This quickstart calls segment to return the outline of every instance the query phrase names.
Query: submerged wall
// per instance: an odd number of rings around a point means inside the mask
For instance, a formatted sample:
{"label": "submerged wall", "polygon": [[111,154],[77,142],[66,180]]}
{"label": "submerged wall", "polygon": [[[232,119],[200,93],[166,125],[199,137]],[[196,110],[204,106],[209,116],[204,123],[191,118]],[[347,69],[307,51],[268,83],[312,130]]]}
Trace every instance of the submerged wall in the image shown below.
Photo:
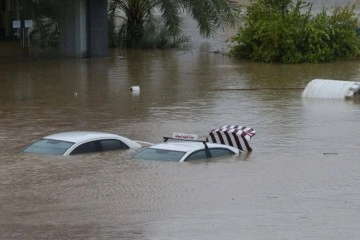
{"label": "submerged wall", "polygon": [[97,57],[106,56],[108,52],[108,43],[107,10],[107,0],[64,0],[65,4],[65,8],[62,14],[62,19],[60,23],[60,51],[65,55],[80,57]]}
{"label": "submerged wall", "polygon": [[88,4],[87,5],[87,23],[88,37],[87,41],[88,45],[88,57],[99,57],[107,55],[108,51],[108,27],[107,0],[87,0]]}

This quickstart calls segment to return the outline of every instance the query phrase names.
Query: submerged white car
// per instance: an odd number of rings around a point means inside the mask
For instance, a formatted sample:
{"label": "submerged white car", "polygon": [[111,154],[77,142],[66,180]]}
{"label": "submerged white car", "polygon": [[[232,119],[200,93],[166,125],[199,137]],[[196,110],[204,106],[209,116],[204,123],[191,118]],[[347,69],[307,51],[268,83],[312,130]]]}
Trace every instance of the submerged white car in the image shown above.
{"label": "submerged white car", "polygon": [[132,156],[133,159],[156,160],[177,161],[181,162],[199,159],[203,159],[233,155],[237,155],[241,152],[248,151],[253,151],[249,144],[251,137],[255,135],[255,129],[235,125],[229,125],[211,131],[205,141],[198,141],[196,135],[175,133],[174,132],[173,137],[164,137],[164,142],[162,143],[156,144],[144,149],[138,153]]}
{"label": "submerged white car", "polygon": [[84,153],[102,152],[103,151],[131,149],[135,148],[140,148],[143,146],[135,141],[129,139],[125,137],[109,133],[92,131],[72,131],[66,132],[58,133],[44,137],[28,146],[22,152],[29,153],[33,153],[55,155],[72,155]]}
{"label": "submerged white car", "polygon": [[165,143],[156,144],[147,148],[132,156],[133,159],[154,160],[181,161],[180,162],[199,159],[203,159],[215,157],[219,157],[229,155],[235,155],[239,154],[240,150],[236,148],[224,145],[211,143],[190,141],[188,140],[178,140],[180,141],[163,142]]}

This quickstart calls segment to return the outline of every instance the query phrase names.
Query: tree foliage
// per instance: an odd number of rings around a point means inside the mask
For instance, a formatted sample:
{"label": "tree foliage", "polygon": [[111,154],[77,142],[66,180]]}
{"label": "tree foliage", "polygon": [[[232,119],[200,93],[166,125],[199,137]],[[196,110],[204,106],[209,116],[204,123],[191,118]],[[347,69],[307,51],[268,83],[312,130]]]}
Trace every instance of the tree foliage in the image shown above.
{"label": "tree foliage", "polygon": [[171,41],[173,43],[180,42],[185,40],[182,34],[183,21],[182,17],[185,12],[197,21],[199,30],[202,35],[208,37],[215,32],[218,27],[225,25],[231,25],[235,23],[236,4],[229,0],[111,0],[109,8],[109,26],[116,27],[115,21],[121,18],[121,24],[117,31],[110,29],[110,42],[115,46],[119,43],[128,47],[155,47],[164,46]]}
{"label": "tree foliage", "polygon": [[298,0],[295,4],[290,0],[254,0],[247,8],[242,20],[242,24],[237,34],[230,41],[234,44],[229,54],[236,58],[249,59],[265,62],[293,63],[310,62],[325,62],[357,56],[360,54],[360,39],[356,34],[358,19],[354,11],[355,5],[348,5],[344,7],[336,6],[331,12],[323,7],[322,11],[314,15],[312,11],[312,4]]}

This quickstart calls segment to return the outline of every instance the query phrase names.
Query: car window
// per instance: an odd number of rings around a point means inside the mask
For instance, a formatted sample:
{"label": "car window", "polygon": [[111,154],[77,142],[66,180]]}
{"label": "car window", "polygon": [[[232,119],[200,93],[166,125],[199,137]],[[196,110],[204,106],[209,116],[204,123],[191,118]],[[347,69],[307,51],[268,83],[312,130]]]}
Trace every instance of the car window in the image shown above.
{"label": "car window", "polygon": [[224,148],[212,148],[214,149],[210,149],[211,157],[218,157],[230,155],[234,155],[235,153],[228,149]]}
{"label": "car window", "polygon": [[228,149],[224,148],[213,148],[205,150],[200,150],[193,153],[188,156],[185,161],[194,160],[195,160],[218,157],[230,155],[234,155],[235,153]]}
{"label": "car window", "polygon": [[191,160],[206,159],[208,157],[205,149],[201,150],[200,150],[193,153],[188,156],[185,161]]}
{"label": "car window", "polygon": [[23,152],[28,153],[36,153],[45,154],[58,155],[62,155],[75,143],[71,142],[61,141],[57,140],[45,139],[41,139],[30,145],[23,150]]}
{"label": "car window", "polygon": [[117,150],[122,149],[129,149],[129,145],[128,147],[126,144],[119,140],[113,139],[108,139],[104,140],[101,140],[100,143],[103,151]]}
{"label": "car window", "polygon": [[71,155],[79,154],[84,153],[89,153],[101,151],[101,147],[99,141],[92,141],[83,144],[74,149],[70,154]]}
{"label": "car window", "polygon": [[148,148],[136,154],[131,158],[135,159],[152,160],[177,161],[181,161],[179,160],[184,156],[185,152],[181,151],[167,150],[152,148]]}

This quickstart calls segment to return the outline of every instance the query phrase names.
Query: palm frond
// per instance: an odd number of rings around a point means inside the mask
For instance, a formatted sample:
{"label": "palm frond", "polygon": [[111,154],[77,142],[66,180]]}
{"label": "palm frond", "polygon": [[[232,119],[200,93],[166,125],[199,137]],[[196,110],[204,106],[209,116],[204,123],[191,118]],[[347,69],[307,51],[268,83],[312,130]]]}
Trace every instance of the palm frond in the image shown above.
{"label": "palm frond", "polygon": [[169,0],[161,0],[159,4],[159,8],[161,13],[162,19],[164,22],[170,33],[175,36],[180,34],[182,26],[183,26],[183,21],[180,15],[181,15],[181,10],[180,6],[177,1]]}
{"label": "palm frond", "polygon": [[[184,12],[189,13],[195,20],[198,24],[199,31],[203,36],[208,37],[215,33],[218,28],[225,25],[234,25],[237,19],[238,14],[236,2],[229,0],[113,0],[110,4],[109,10],[122,12],[121,16],[124,16],[124,23],[122,27],[122,34],[125,34],[129,45],[135,44],[145,37],[145,25],[147,30],[157,26],[153,25],[160,23],[155,19],[157,15],[161,16],[162,28],[175,38],[181,35],[183,24],[183,19],[182,19]],[[124,29],[126,26],[126,32]]]}

